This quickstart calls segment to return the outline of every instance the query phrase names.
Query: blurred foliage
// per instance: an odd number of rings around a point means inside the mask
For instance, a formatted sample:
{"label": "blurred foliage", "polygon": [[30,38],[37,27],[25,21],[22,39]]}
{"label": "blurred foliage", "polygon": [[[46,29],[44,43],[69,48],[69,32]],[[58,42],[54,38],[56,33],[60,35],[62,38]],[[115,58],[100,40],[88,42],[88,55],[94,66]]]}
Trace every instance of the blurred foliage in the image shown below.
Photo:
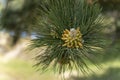
{"label": "blurred foliage", "polygon": [[99,0],[99,2],[103,8],[104,11],[109,10],[120,10],[120,0]]}
{"label": "blurred foliage", "polygon": [[36,10],[39,5],[41,0],[8,0],[6,8],[2,11],[2,17],[1,21],[2,25],[2,28],[10,32],[12,32],[10,31],[14,32],[13,41],[14,44],[18,41],[22,32],[27,32],[28,34],[32,32],[30,31],[33,31],[33,27],[32,26],[35,22],[37,20],[33,19],[37,16],[37,12]]}
{"label": "blurred foliage", "polygon": [[[103,13],[108,16],[113,18],[114,19],[114,23],[113,23],[115,27],[115,29],[114,33],[109,33],[112,34],[113,34],[112,39],[113,42],[112,43],[110,46],[115,44],[118,42],[116,41],[120,39],[120,0],[98,0],[103,9]],[[111,27],[112,27],[112,26],[111,25]]]}

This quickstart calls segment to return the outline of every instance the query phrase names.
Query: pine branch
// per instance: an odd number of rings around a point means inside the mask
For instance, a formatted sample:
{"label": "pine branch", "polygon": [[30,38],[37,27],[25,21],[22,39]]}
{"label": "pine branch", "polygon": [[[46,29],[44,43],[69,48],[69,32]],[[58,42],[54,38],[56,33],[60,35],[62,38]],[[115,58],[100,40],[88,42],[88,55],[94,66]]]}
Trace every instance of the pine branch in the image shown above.
{"label": "pine branch", "polygon": [[[32,45],[30,46],[34,49],[35,48],[39,48],[43,46],[46,46],[47,48],[44,53],[41,54],[36,57],[36,60],[39,62],[35,65],[37,66],[41,65],[42,66],[42,70],[45,70],[48,69],[51,64],[54,69],[54,71],[56,71],[60,73],[64,73],[67,70],[71,70],[75,69],[78,71],[85,73],[87,73],[87,70],[90,70],[88,65],[89,63],[87,62],[90,62],[96,64],[94,59],[99,58],[99,57],[95,55],[98,55],[100,51],[96,48],[100,47],[101,48],[103,46],[101,34],[101,29],[103,29],[102,20],[102,16],[100,16],[101,9],[98,4],[95,3],[90,5],[90,4],[87,3],[86,0],[48,0],[49,9],[46,9],[46,11],[42,10],[41,11],[45,12],[45,15],[42,17],[46,18],[41,22],[40,23],[41,19],[37,18],[38,22],[36,25],[39,30],[38,31],[38,35],[43,36],[41,37],[37,37],[37,39],[32,40]],[[45,8],[45,6],[41,6],[44,8]],[[81,48],[80,46],[77,46],[81,44]],[[71,41],[68,43],[66,42]],[[62,45],[65,44],[64,46]]]}

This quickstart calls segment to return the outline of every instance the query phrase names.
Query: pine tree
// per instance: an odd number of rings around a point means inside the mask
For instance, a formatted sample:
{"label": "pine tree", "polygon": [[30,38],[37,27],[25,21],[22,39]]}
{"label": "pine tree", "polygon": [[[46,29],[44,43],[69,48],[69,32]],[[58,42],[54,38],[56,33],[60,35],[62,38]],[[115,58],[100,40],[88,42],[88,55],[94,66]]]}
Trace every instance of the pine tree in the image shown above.
{"label": "pine tree", "polygon": [[[40,69],[42,69],[42,71],[47,70],[51,65],[55,72],[63,73],[67,70],[71,70],[75,69],[80,72],[82,71],[84,73],[88,71],[86,70],[90,67],[86,64],[90,63],[88,62],[96,64],[95,61],[100,58],[97,55],[101,54],[99,49],[103,48],[104,44],[103,45],[103,40],[101,36],[101,31],[103,28],[104,27],[102,21],[103,21],[103,17],[100,15],[101,11],[101,9],[98,4],[94,3],[90,4],[85,0],[47,0],[47,2],[45,2],[45,4],[41,6],[38,12],[40,12],[44,14],[41,18],[37,17],[37,23],[34,25],[38,27],[37,28],[36,33],[37,31],[37,38],[32,40],[32,43],[30,47],[32,49],[40,48],[41,47],[45,47],[44,51],[39,51],[38,54],[35,59],[37,60],[37,62],[35,66],[40,66]],[[49,6],[48,7],[44,6],[45,5]]]}

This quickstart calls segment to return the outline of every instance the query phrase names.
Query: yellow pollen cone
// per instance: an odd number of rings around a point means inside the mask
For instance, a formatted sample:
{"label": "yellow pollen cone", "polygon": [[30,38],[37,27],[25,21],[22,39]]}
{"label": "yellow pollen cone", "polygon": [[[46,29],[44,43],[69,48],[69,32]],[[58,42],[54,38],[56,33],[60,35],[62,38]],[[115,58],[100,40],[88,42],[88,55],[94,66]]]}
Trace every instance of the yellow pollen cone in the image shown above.
{"label": "yellow pollen cone", "polygon": [[80,31],[80,28],[77,28],[76,31],[73,27],[71,30],[65,29],[63,32],[61,40],[62,39],[65,43],[61,46],[64,46],[65,48],[65,46],[69,48],[82,48],[83,46],[82,41],[81,43],[82,39],[82,35]]}

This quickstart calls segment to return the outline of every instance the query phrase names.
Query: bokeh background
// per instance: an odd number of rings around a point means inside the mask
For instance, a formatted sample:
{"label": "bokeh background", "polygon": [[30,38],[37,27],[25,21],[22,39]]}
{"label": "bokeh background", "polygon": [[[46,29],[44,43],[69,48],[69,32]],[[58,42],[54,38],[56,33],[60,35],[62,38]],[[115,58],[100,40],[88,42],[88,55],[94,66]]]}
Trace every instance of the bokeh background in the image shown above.
{"label": "bokeh background", "polygon": [[[38,8],[42,0],[0,0],[0,80],[59,80],[61,79],[60,75],[56,74],[55,74],[51,71],[46,72],[42,74],[36,70],[33,66],[34,62],[35,63],[34,59],[33,59],[36,54],[34,54],[35,51],[39,51],[37,50],[32,51],[34,52],[30,52],[28,51],[30,50],[26,49],[29,44],[31,39],[36,38],[35,35],[36,35],[32,25],[34,25],[36,20],[35,21],[35,17],[41,15],[36,9]],[[76,71],[73,71],[72,75],[70,76],[69,77],[68,72],[65,72],[65,78],[69,80],[120,80],[120,0],[99,0],[97,1],[103,9],[101,13],[105,18],[105,22],[107,25],[103,31],[103,34],[107,40],[107,44],[102,57],[98,57],[99,61],[99,63],[101,66],[102,67],[98,68],[93,67],[95,66],[89,65],[93,71],[94,72],[89,73],[89,76],[86,76],[82,75],[78,77]],[[88,0],[88,1],[92,3],[92,0]]]}

